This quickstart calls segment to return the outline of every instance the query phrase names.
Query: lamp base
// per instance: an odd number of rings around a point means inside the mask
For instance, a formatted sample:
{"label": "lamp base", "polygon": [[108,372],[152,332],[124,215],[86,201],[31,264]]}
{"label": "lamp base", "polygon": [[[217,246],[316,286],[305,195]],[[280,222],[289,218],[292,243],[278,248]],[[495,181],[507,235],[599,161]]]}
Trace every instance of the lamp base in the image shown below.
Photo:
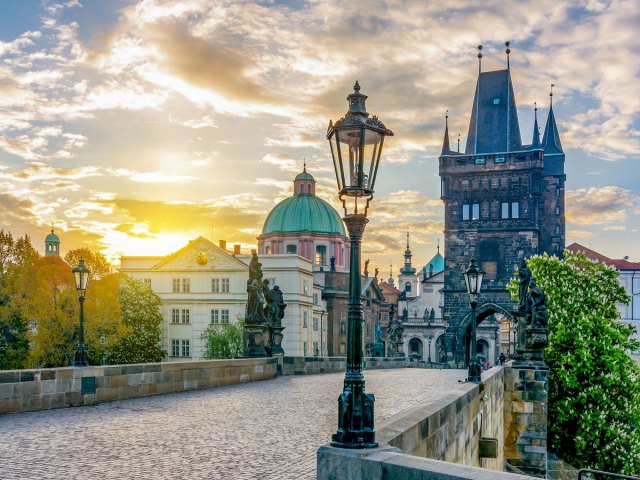
{"label": "lamp base", "polygon": [[375,441],[374,420],[374,403],[375,399],[373,394],[368,394],[363,391],[364,382],[361,382],[362,385],[345,385],[345,389],[339,398],[339,422],[338,431],[332,435],[331,445],[338,448],[361,449],[378,447],[378,443]]}

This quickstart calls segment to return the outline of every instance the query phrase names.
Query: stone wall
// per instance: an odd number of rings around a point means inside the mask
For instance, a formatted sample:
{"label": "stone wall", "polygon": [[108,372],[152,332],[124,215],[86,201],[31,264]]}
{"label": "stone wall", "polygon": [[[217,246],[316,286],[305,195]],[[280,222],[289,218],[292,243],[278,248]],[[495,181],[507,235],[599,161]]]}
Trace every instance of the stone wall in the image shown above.
{"label": "stone wall", "polygon": [[[381,448],[364,450],[352,450],[323,446],[317,451],[318,480],[350,480],[356,478],[363,480],[531,480],[535,477],[504,472],[504,435],[503,410],[505,373],[503,367],[496,367],[483,374],[483,385],[463,383],[458,388],[434,401],[425,403],[403,412],[379,424],[377,431],[377,438]],[[483,447],[489,443],[496,445],[495,458],[483,458],[488,452]]]}
{"label": "stone wall", "polygon": [[[346,371],[346,357],[290,357],[286,356],[278,361],[281,362],[280,374],[285,375],[297,375],[342,372]],[[372,357],[365,358],[365,370],[377,369],[400,368],[405,368],[409,366],[406,357],[388,358],[384,357],[380,358]]]}
{"label": "stone wall", "polygon": [[[502,471],[504,460],[503,404],[504,400],[504,368],[496,367],[482,374],[483,384],[463,383],[449,393],[435,400],[418,405],[379,424],[377,430],[378,442],[396,447],[403,453],[426,458],[461,464],[477,466]],[[480,445],[480,438],[495,439],[497,443],[496,458],[481,458]]]}
{"label": "stone wall", "polygon": [[72,367],[45,369],[6,371],[0,371],[0,414],[87,405],[108,401],[126,399],[158,394],[179,392],[274,378],[277,372],[277,361],[273,358],[255,359],[216,360],[88,367],[76,368]]}

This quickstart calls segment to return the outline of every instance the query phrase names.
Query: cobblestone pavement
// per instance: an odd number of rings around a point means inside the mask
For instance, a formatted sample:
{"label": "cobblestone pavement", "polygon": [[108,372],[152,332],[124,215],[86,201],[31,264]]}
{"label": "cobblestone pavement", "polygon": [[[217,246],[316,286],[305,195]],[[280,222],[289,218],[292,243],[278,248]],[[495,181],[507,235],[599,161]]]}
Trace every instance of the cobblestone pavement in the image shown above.
{"label": "cobblestone pavement", "polygon": [[[0,479],[81,479],[292,479],[315,479],[317,447],[329,441],[337,426],[337,397],[341,393],[344,373],[279,377],[273,380],[229,386],[220,388],[106,403],[90,407],[80,407],[0,416]],[[376,394],[375,417],[378,422],[427,399],[441,395],[466,376],[466,371],[454,370],[397,369],[365,371],[366,391]]]}

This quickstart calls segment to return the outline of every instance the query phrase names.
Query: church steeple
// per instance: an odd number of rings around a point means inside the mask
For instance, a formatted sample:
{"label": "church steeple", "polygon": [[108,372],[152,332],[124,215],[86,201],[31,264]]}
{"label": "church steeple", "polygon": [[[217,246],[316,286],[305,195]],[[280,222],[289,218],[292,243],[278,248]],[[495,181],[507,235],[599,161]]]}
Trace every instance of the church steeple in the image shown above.
{"label": "church steeple", "polygon": [[448,155],[451,153],[449,137],[448,124],[448,109],[445,118],[445,130],[441,156]]}
{"label": "church steeple", "polygon": [[404,265],[400,271],[402,275],[413,275],[416,273],[416,269],[412,265],[412,253],[410,248],[409,239],[409,231],[406,235],[407,239],[406,249],[404,255]]}
{"label": "church steeple", "polygon": [[55,256],[59,257],[60,255],[59,249],[60,245],[60,241],[58,236],[54,233],[54,229],[52,224],[51,233],[46,236],[45,241],[45,256]]}

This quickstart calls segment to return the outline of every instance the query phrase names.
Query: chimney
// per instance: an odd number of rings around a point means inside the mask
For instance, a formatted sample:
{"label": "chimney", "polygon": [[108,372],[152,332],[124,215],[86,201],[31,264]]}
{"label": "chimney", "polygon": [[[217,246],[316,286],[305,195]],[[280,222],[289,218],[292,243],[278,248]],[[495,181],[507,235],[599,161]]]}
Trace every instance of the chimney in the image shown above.
{"label": "chimney", "polygon": [[241,254],[241,245],[239,244],[234,244],[234,255],[238,255]]}
{"label": "chimney", "polygon": [[219,246],[222,250],[226,250],[226,240],[219,240]]}

